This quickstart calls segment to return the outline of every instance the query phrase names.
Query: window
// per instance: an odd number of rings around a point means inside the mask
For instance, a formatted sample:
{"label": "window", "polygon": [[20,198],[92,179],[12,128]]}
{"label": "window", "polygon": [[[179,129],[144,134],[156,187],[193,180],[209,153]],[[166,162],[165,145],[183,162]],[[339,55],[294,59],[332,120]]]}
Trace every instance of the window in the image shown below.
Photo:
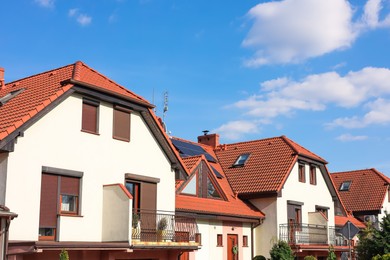
{"label": "window", "polygon": [[248,247],[248,236],[244,235],[243,238],[243,247]]}
{"label": "window", "polygon": [[316,182],[316,167],[312,165],[310,167],[310,184],[314,185],[318,184]]}
{"label": "window", "polygon": [[[160,179],[151,177],[133,174],[127,173],[125,176],[125,186],[130,193],[132,194],[133,198],[133,209],[140,210],[150,210],[155,211],[157,207],[157,185],[160,181]],[[143,225],[141,222],[141,227]]]}
{"label": "window", "polygon": [[246,154],[241,154],[237,159],[233,165],[235,167],[244,166],[247,161],[248,160],[250,155],[249,153],[244,153]]}
{"label": "window", "polygon": [[342,191],[347,191],[349,190],[351,185],[351,181],[346,181],[344,182],[340,185],[340,186],[339,190]]}
{"label": "window", "polygon": [[126,189],[127,189],[132,196],[133,198],[133,202],[132,200],[133,206],[132,204],[133,209],[139,209],[140,207],[140,183],[138,183],[127,181],[125,184]]}
{"label": "window", "polygon": [[223,235],[221,234],[217,234],[217,247],[223,247]]}
{"label": "window", "polygon": [[24,91],[24,88],[21,89],[12,91],[4,96],[0,98],[0,107],[2,106],[10,100],[19,94]]}
{"label": "window", "polygon": [[305,177],[305,165],[303,164],[299,164],[298,174],[299,176],[299,182],[305,183],[306,182]]}
{"label": "window", "polygon": [[87,99],[83,99],[82,116],[82,131],[84,131],[90,133],[98,134],[98,116],[99,104],[98,102]]}
{"label": "window", "polygon": [[192,174],[182,190],[181,191],[182,194],[191,195],[197,196],[203,198],[219,199],[223,199],[221,191],[216,181],[213,177],[214,175],[207,166],[205,162],[202,162],[196,169]]}
{"label": "window", "polygon": [[131,111],[128,109],[122,107],[116,106],[114,107],[113,124],[113,138],[120,140],[126,141],[130,141],[130,119]]}
{"label": "window", "polygon": [[41,179],[41,194],[40,207],[39,230],[39,240],[49,240],[53,241],[56,239],[57,229],[57,218],[58,214],[67,216],[72,215],[76,216],[80,215],[80,186],[83,173],[69,170],[59,169],[48,167],[42,167],[43,171]]}

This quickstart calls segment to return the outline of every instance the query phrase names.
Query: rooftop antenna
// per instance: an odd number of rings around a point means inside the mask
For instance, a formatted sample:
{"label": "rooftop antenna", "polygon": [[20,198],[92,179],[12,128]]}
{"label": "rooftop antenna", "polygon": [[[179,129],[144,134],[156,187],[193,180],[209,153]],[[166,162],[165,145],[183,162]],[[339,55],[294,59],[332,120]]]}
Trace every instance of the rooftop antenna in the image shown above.
{"label": "rooftop antenna", "polygon": [[168,133],[166,124],[165,123],[165,117],[168,111],[168,91],[165,91],[164,94],[164,101],[163,116],[162,121],[165,132],[166,133]]}
{"label": "rooftop antenna", "polygon": [[163,116],[162,120],[165,124],[165,120],[166,114],[168,110],[168,93],[166,90],[164,93],[164,101]]}

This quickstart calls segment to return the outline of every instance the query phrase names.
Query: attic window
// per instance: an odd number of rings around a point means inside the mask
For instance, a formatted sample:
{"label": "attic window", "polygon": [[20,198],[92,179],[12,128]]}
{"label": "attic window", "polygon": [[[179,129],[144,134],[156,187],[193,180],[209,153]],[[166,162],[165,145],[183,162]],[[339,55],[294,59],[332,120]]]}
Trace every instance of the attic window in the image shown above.
{"label": "attic window", "polygon": [[23,91],[24,91],[23,87],[22,89],[15,90],[10,92],[11,93],[6,94],[5,96],[0,98],[0,106],[2,106],[10,100],[16,96]]}
{"label": "attic window", "polygon": [[349,190],[351,185],[351,181],[346,181],[344,182],[340,185],[340,189],[338,190],[343,191],[347,191]]}
{"label": "attic window", "polygon": [[244,153],[246,154],[241,154],[237,159],[235,163],[234,162],[233,167],[244,166],[247,160],[249,159],[250,153]]}

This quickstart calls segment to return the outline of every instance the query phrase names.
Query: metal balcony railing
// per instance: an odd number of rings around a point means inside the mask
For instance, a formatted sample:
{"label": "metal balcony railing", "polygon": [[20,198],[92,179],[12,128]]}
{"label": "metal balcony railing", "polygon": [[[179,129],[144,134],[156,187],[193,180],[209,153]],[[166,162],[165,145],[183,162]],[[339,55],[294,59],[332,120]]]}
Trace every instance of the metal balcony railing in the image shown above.
{"label": "metal balcony railing", "polygon": [[329,227],[329,236],[330,244],[331,244],[335,246],[348,246],[348,241],[339,231],[339,229],[337,229],[334,227]]}
{"label": "metal balcony railing", "polygon": [[200,243],[200,236],[195,218],[190,217],[169,212],[150,211],[142,210],[133,210],[132,221],[132,239],[136,241],[147,242],[189,242],[191,241]]}
{"label": "metal balcony railing", "polygon": [[287,242],[290,244],[329,244],[328,239],[328,230],[327,226],[321,225],[309,224],[297,223],[292,224],[283,224],[279,225],[279,239]]}

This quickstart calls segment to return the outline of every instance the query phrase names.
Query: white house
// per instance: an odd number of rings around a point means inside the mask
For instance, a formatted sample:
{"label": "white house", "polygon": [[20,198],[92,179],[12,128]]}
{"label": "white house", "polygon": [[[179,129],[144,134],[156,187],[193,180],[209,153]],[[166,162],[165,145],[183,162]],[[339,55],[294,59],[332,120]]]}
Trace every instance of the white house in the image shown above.
{"label": "white house", "polygon": [[[175,259],[184,252],[198,249],[200,245],[194,238],[198,231],[194,218],[178,217],[175,211],[175,174],[184,171],[184,167],[152,111],[153,106],[144,99],[80,62],[4,84],[0,84],[0,202],[19,215],[12,222],[9,234],[8,259],[56,259],[61,249],[67,249],[71,259],[136,259],[148,257],[155,259]],[[189,234],[179,240],[177,234]]]}

